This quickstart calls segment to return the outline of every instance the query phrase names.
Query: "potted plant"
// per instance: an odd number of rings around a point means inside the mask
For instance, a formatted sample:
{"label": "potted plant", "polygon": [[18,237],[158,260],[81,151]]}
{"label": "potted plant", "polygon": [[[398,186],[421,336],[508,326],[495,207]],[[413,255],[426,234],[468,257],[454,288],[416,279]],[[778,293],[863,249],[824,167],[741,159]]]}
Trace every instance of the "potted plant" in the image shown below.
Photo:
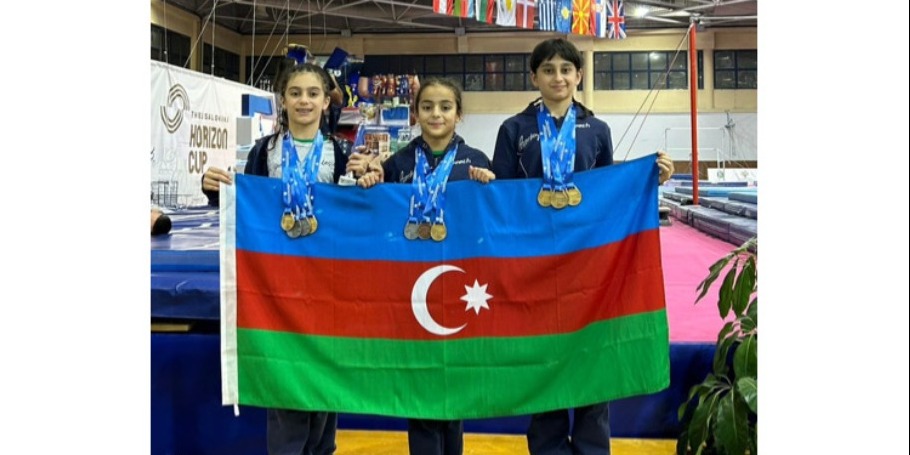
{"label": "potted plant", "polygon": [[677,454],[720,454],[735,455],[744,454],[757,455],[757,238],[754,237],[712,265],[707,276],[697,288],[700,292],[696,300],[696,304],[701,300],[719,277],[725,273],[718,292],[717,305],[721,319],[727,319],[731,311],[733,316],[723,327],[718,334],[712,370],[703,382],[692,387],[687,399],[678,410],[681,431],[677,443]]}

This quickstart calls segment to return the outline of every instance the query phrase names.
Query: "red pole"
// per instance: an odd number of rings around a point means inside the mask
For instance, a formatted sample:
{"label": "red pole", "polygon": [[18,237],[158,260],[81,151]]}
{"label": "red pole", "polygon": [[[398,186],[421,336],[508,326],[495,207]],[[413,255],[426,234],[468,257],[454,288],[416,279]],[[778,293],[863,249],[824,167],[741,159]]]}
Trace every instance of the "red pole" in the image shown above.
{"label": "red pole", "polygon": [[698,187],[699,177],[697,129],[697,105],[698,75],[697,60],[696,37],[696,23],[693,21],[690,25],[690,34],[688,42],[689,46],[690,88],[690,110],[691,130],[692,164],[693,196],[693,204],[698,206]]}

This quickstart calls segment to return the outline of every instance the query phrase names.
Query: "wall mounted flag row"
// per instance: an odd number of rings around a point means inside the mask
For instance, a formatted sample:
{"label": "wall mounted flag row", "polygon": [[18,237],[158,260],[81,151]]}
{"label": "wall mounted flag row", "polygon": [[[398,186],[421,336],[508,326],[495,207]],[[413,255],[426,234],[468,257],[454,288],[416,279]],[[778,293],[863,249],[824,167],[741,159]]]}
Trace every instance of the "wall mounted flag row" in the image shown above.
{"label": "wall mounted flag row", "polygon": [[473,19],[482,22],[504,26],[551,31],[567,34],[594,36],[602,38],[619,39],[627,38],[623,0],[434,0],[433,5],[435,13]]}

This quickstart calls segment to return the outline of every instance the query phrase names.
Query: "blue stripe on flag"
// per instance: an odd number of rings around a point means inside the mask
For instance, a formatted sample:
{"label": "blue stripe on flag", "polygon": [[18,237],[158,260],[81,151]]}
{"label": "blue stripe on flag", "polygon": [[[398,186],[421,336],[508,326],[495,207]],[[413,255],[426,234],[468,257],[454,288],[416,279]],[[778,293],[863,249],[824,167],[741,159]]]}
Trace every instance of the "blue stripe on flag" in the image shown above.
{"label": "blue stripe on flag", "polygon": [[442,242],[404,239],[403,230],[407,219],[410,185],[384,183],[368,189],[317,183],[315,207],[319,230],[313,235],[291,240],[278,226],[283,210],[280,179],[237,174],[236,244],[238,250],[287,255],[359,260],[422,261],[454,260],[477,257],[525,257],[560,254],[613,243],[633,234],[658,227],[658,211],[656,153],[631,161],[575,174],[575,180],[584,197],[580,205],[559,210],[540,207],[536,201],[541,183],[539,179],[497,180],[485,185],[470,181],[449,182],[447,186],[445,219],[449,236]]}

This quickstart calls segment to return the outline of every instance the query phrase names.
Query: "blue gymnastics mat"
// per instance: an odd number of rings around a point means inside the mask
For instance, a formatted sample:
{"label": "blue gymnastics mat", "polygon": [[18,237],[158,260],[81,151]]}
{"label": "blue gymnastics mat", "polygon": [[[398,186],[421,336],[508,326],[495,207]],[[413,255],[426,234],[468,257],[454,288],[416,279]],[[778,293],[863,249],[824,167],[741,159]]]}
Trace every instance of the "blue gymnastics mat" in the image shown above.
{"label": "blue gymnastics mat", "polygon": [[[729,187],[707,186],[699,186],[699,197],[726,197],[731,193],[756,193],[758,189],[750,189],[742,187]],[[689,186],[679,186],[674,190],[678,193],[693,195],[694,193],[693,187]]]}
{"label": "blue gymnastics mat", "polygon": [[746,190],[741,192],[733,192],[729,193],[727,197],[733,200],[757,204],[757,191],[747,192]]}
{"label": "blue gymnastics mat", "polygon": [[704,232],[735,245],[739,245],[757,234],[757,220],[734,215],[718,210],[701,206],[691,206],[690,219],[689,224]]}
{"label": "blue gymnastics mat", "polygon": [[663,192],[662,196],[664,199],[668,199],[686,205],[692,204],[693,200],[693,196],[692,195],[675,192]]}
{"label": "blue gymnastics mat", "polygon": [[168,214],[172,222],[172,228],[170,234],[151,237],[151,272],[218,272],[220,263],[219,254],[219,231],[220,225],[218,211],[212,208],[190,208]]}
{"label": "blue gymnastics mat", "polygon": [[753,219],[757,219],[757,204],[732,200],[728,198],[710,197],[699,197],[699,205],[718,210],[734,215],[745,217]]}

